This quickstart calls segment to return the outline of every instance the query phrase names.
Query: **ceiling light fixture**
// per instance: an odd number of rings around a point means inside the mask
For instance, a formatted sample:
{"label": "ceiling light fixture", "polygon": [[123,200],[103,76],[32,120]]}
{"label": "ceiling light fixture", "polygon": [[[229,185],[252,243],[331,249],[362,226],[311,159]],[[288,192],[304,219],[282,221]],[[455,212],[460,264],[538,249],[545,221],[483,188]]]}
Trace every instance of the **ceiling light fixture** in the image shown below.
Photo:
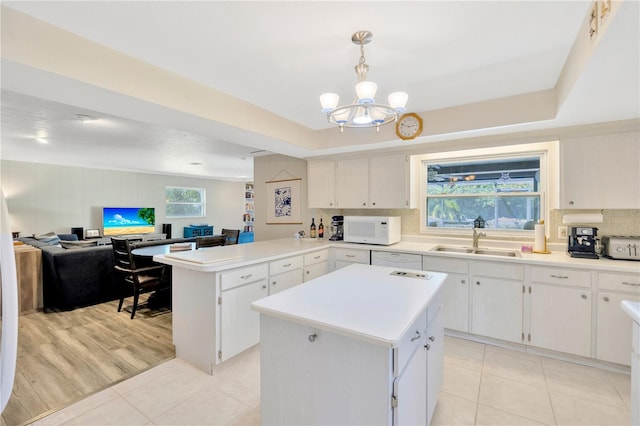
{"label": "ceiling light fixture", "polygon": [[85,114],[75,114],[75,118],[84,123],[92,122],[97,120],[97,118],[93,116]]}
{"label": "ceiling light fixture", "polygon": [[328,122],[339,126],[341,134],[345,127],[375,127],[378,132],[380,126],[397,120],[398,115],[406,111],[405,107],[408,99],[408,94],[404,92],[393,92],[388,97],[388,104],[375,103],[375,96],[377,89],[377,84],[366,79],[369,67],[365,60],[364,51],[364,45],[370,43],[372,36],[371,31],[358,31],[352,35],[352,42],[360,47],[360,59],[355,68],[358,79],[356,86],[356,96],[351,104],[338,106],[339,96],[334,93],[325,93],[320,96],[320,102],[322,106],[322,112],[326,113]]}

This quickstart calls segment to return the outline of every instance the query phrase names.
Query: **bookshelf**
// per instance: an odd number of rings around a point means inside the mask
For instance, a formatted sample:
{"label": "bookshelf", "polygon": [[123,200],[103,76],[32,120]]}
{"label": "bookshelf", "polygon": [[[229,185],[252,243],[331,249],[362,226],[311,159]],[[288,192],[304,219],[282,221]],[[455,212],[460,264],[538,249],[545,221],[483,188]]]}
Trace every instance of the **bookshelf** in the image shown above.
{"label": "bookshelf", "polygon": [[254,220],[254,183],[245,183],[245,212],[243,217],[244,225],[244,232],[253,232]]}

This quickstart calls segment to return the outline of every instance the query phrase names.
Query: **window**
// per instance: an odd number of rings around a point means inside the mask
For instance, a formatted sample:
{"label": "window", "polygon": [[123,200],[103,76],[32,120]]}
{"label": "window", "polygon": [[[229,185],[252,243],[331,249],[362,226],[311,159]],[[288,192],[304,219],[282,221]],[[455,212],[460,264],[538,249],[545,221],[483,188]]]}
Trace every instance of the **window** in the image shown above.
{"label": "window", "polygon": [[166,187],[166,215],[168,218],[189,217],[205,217],[205,188]]}
{"label": "window", "polygon": [[[483,220],[485,228],[502,231],[526,231],[533,230],[533,225],[544,217],[545,195],[547,191],[547,152],[539,149],[540,144],[534,144],[538,150],[527,149],[522,146],[512,150],[512,154],[487,155],[485,151],[479,150],[454,157],[454,153],[436,155],[422,156],[423,179],[422,232],[450,231],[473,228],[476,220]],[[501,147],[503,153],[507,150]]]}

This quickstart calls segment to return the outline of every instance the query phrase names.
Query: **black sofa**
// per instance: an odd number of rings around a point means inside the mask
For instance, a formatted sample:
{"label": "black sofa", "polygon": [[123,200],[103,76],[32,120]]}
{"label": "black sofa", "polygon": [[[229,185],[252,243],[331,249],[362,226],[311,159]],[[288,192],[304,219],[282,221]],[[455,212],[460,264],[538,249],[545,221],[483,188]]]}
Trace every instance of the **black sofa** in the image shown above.
{"label": "black sofa", "polygon": [[[17,240],[42,249],[42,255],[43,297],[45,310],[53,309],[68,310],[118,299],[120,295],[121,288],[114,270],[114,257],[112,245],[71,248],[64,248],[58,244],[53,245],[31,237],[22,237]],[[146,246],[184,242],[195,242],[195,238],[177,238],[164,240],[132,242],[132,248]]]}

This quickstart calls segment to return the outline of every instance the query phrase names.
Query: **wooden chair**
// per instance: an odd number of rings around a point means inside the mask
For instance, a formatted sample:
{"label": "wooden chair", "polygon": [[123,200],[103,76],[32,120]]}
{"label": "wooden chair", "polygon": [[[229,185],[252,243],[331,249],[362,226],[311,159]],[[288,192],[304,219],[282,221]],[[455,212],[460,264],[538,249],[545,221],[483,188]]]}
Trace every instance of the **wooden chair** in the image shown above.
{"label": "wooden chair", "polygon": [[221,234],[226,237],[226,241],[225,245],[229,245],[238,244],[240,230],[222,229]]}
{"label": "wooden chair", "polygon": [[225,245],[226,237],[222,235],[218,235],[216,236],[206,236],[196,237],[196,249],[208,247],[221,246]]}
{"label": "wooden chair", "polygon": [[142,293],[169,287],[169,282],[165,276],[166,267],[163,265],[157,265],[142,267],[136,267],[134,257],[131,252],[131,247],[128,239],[112,238],[112,244],[115,260],[115,269],[122,279],[122,287],[121,295],[118,307],[118,312],[120,312],[125,298],[129,295],[128,288],[133,288],[133,305],[131,313],[131,319],[134,318],[138,305],[139,295]]}

